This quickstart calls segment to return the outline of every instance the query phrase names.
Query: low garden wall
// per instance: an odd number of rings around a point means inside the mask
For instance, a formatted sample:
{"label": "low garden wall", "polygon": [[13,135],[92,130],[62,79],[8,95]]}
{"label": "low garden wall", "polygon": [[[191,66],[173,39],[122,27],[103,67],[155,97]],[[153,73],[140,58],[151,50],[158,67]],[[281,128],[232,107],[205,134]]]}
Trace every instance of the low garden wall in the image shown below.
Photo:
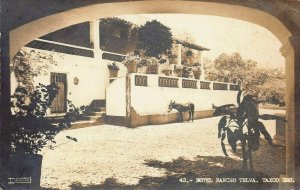
{"label": "low garden wall", "polygon": [[[276,132],[274,138],[274,144],[285,146],[286,132],[286,122],[277,119],[276,122]],[[282,113],[275,113],[275,115],[285,119],[286,118],[286,114]]]}
{"label": "low garden wall", "polygon": [[[195,111],[194,118],[196,119],[208,117],[211,117],[213,112],[213,107],[231,103],[236,104],[236,98],[239,86],[235,84],[217,82],[207,81],[202,81],[194,79],[146,74],[129,74],[125,77],[117,79],[111,83],[107,90],[106,105],[107,103],[107,123],[120,125],[124,125],[130,127],[135,127],[145,125],[170,123],[179,121],[179,114],[175,109],[168,113],[168,106],[171,100],[182,104],[190,102],[195,104]],[[125,95],[123,93],[125,88],[118,88],[117,84],[121,82],[126,85]],[[188,113],[184,113],[184,120],[188,120]],[[120,98],[109,95],[111,94],[119,94]],[[122,99],[123,102],[125,97],[125,109],[124,107],[124,103],[117,103]],[[119,108],[123,110],[121,115]],[[115,97],[118,100],[114,101]]]}

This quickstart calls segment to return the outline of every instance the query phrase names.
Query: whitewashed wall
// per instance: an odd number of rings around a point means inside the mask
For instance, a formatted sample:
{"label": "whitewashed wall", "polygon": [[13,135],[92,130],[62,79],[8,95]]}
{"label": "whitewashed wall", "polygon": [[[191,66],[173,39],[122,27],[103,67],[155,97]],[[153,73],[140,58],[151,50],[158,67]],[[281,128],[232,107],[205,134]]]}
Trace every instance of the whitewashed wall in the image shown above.
{"label": "whitewashed wall", "polygon": [[[185,104],[183,103],[191,102],[195,104],[195,111],[211,110],[213,104],[217,106],[228,104],[237,104],[236,99],[238,91],[220,90],[211,90],[199,89],[200,84],[198,80],[198,89],[181,88],[181,78],[179,84],[179,88],[159,87],[158,82],[158,75],[146,75],[148,83],[147,86],[135,86],[135,74],[130,74],[131,80],[130,98],[131,106],[139,115],[143,115],[160,114],[167,113],[169,104],[171,100],[176,101],[174,102]],[[126,116],[126,83],[125,76],[117,79],[108,87],[107,92],[107,97],[106,101],[107,107],[107,115],[118,116]],[[143,75],[142,73],[137,75]],[[176,112],[174,109],[172,112]]]}
{"label": "whitewashed wall", "polygon": [[[134,79],[132,79],[131,90],[131,105],[135,110],[138,114],[142,115],[155,114],[166,113],[168,110],[168,106],[171,100],[175,101],[177,103],[181,103],[183,104],[189,102],[194,103],[196,111],[211,110],[213,104],[218,106],[231,103],[236,104],[237,91],[217,90],[213,90],[199,89],[199,80],[197,85],[198,89],[182,88],[158,87],[158,75],[147,75],[148,79],[148,86],[135,86]],[[181,80],[179,80],[179,87],[181,87]]]}
{"label": "whitewashed wall", "polygon": [[[106,65],[112,61],[104,60],[97,60],[93,58],[73,55],[66,54],[35,49],[35,51],[52,54],[54,60],[56,61],[57,65],[52,65],[50,69],[43,75],[38,76],[34,80],[35,85],[41,83],[46,85],[50,84],[50,72],[59,73],[63,73],[67,75],[67,99],[72,101],[75,106],[88,105],[95,99],[105,99],[105,90],[109,84],[109,71]],[[16,86],[16,82],[13,76],[14,74],[12,72],[12,93]],[[79,80],[78,86],[74,84],[74,79],[76,76]],[[24,46],[24,51],[29,51],[32,49]]]}
{"label": "whitewashed wall", "polygon": [[112,82],[106,92],[106,115],[117,116],[126,116],[126,76],[122,76],[124,77],[120,77]]}

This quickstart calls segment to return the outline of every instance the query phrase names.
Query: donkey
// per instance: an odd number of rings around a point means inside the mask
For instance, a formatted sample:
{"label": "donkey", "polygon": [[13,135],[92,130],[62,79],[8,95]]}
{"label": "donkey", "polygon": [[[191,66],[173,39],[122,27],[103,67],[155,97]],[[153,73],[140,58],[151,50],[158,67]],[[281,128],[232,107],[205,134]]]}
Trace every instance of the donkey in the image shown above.
{"label": "donkey", "polygon": [[180,114],[181,118],[181,122],[183,122],[183,113],[181,112],[187,112],[188,110],[189,114],[189,117],[188,122],[189,122],[191,118],[193,123],[194,115],[194,105],[193,103],[189,103],[182,105],[184,104],[178,104],[171,100],[170,105],[169,103],[169,108],[168,112],[169,112],[173,109],[176,109]]}

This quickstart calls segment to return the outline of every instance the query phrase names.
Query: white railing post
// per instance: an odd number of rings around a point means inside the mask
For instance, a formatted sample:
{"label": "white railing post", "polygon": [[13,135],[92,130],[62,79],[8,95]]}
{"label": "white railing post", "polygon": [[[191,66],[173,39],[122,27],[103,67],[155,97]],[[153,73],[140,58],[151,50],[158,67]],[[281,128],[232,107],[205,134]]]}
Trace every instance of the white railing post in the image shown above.
{"label": "white railing post", "polygon": [[178,84],[178,88],[182,88],[182,79],[183,78],[179,77]]}
{"label": "white railing post", "polygon": [[133,73],[128,73],[128,74],[130,78],[130,85],[131,87],[129,88],[132,88],[132,86],[135,86],[135,75],[137,74]]}
{"label": "white railing post", "polygon": [[197,89],[200,89],[201,87],[200,80],[197,80],[197,84],[196,85]]}
{"label": "white railing post", "polygon": [[213,87],[213,82],[210,82],[209,86],[210,90],[214,90]]}
{"label": "white railing post", "polygon": [[148,85],[150,87],[159,87],[159,81],[158,83],[159,79],[159,75],[147,75]]}

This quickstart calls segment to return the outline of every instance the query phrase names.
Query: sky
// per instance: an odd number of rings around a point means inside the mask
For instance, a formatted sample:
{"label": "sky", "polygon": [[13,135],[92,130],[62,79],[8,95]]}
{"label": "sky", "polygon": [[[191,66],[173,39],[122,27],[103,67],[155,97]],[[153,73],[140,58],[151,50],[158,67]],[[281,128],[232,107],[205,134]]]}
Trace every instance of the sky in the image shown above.
{"label": "sky", "polygon": [[230,54],[234,52],[240,53],[244,59],[251,59],[257,62],[259,67],[272,68],[284,68],[284,57],[281,55],[279,50],[281,46],[280,41],[268,30],[258,25],[245,21],[223,17],[202,15],[180,14],[137,14],[133,15],[123,15],[118,17],[138,25],[142,25],[151,20],[157,20],[170,28],[174,37],[185,40],[187,37],[197,44],[210,49],[211,50],[204,53],[204,57],[213,60],[222,53]]}

